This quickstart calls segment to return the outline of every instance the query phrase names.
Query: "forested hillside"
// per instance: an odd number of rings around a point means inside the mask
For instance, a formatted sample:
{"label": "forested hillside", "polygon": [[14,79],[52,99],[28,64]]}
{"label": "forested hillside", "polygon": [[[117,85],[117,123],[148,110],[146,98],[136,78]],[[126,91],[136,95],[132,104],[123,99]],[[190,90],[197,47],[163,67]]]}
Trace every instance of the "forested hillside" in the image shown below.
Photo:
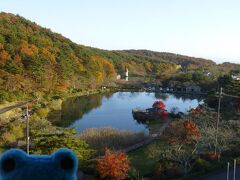
{"label": "forested hillside", "polygon": [[[87,88],[94,88],[100,85],[106,81],[112,81],[116,79],[116,73],[122,73],[127,67],[130,71],[130,74],[139,76],[152,75],[156,75],[174,73],[179,70],[179,65],[188,70],[199,70],[218,69],[216,65],[213,61],[173,54],[167,53],[161,53],[144,50],[112,51],[103,50],[95,48],[88,47],[74,43],[60,34],[54,33],[50,30],[42,27],[22,17],[8,13],[0,13],[0,100],[5,99],[10,94],[22,97],[37,91],[44,92],[66,92],[74,90],[79,90]],[[224,69],[223,65],[220,70]]]}
{"label": "forested hillside", "polygon": [[1,68],[0,79],[1,89],[8,90],[24,90],[28,92],[37,89],[43,91],[52,91],[50,90],[64,91],[70,88],[78,88],[99,83],[105,79],[115,75],[115,68],[110,60],[92,54],[89,49],[71,42],[70,40],[65,38],[59,34],[53,33],[49,30],[41,27],[21,17],[10,14],[2,13],[0,15],[0,70]]}
{"label": "forested hillside", "polygon": [[146,50],[125,50],[124,52],[140,57],[145,58],[149,58],[153,60],[154,61],[167,62],[171,62],[173,63],[182,65],[182,66],[190,69],[191,68],[200,68],[198,67],[206,68],[210,66],[215,66],[216,64],[215,62],[201,58],[197,58],[170,53],[162,52],[157,52]]}

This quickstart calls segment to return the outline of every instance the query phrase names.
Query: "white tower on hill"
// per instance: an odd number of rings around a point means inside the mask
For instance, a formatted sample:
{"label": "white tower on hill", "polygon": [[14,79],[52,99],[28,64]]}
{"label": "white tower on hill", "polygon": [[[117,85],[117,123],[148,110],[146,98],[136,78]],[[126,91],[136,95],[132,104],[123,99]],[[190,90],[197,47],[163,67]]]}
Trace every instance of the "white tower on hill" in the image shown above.
{"label": "white tower on hill", "polygon": [[128,77],[129,73],[128,68],[126,68],[125,76]]}

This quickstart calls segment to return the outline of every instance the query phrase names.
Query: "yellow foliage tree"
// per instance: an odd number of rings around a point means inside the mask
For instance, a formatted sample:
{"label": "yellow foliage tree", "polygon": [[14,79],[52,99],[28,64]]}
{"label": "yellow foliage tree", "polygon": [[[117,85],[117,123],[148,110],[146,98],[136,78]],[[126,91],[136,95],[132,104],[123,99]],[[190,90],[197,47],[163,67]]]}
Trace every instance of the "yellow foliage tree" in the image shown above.
{"label": "yellow foliage tree", "polygon": [[22,41],[22,43],[20,45],[20,50],[21,54],[26,55],[28,57],[33,57],[37,52],[38,54],[38,49],[35,45],[31,44],[27,44],[29,43],[26,41]]}
{"label": "yellow foliage tree", "polygon": [[53,65],[56,65],[57,63],[54,55],[50,52],[49,51],[47,48],[43,48],[41,51],[44,57],[50,61]]}
{"label": "yellow foliage tree", "polygon": [[0,53],[0,65],[5,65],[7,61],[11,59],[11,57],[8,53],[7,51],[3,50],[1,50]]}

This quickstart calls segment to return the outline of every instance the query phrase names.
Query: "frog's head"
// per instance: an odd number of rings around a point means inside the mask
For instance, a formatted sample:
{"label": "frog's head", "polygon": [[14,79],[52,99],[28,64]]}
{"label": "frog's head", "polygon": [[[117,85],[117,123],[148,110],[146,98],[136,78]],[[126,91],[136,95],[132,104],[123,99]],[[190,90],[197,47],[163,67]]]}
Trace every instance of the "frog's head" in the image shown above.
{"label": "frog's head", "polygon": [[67,149],[61,149],[49,156],[47,155],[28,155],[22,150],[13,149],[9,150],[2,155],[0,159],[0,180],[34,180],[77,180],[77,171],[78,163],[76,155],[71,151]]}

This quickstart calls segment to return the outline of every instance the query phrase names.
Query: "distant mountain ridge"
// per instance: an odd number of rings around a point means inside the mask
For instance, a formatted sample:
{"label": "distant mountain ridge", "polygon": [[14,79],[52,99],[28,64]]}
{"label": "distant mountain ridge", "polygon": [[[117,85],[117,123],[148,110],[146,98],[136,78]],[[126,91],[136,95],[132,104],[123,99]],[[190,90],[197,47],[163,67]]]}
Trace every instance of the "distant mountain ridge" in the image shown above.
{"label": "distant mountain ridge", "polygon": [[226,64],[217,65],[213,61],[204,59],[163,52],[157,52],[146,50],[134,50],[112,51],[89,47],[77,44],[66,38],[60,34],[52,32],[51,30],[44,28],[18,15],[2,12],[0,15],[0,90],[5,91],[23,91],[28,93],[35,92],[36,90],[49,92],[52,91],[65,91],[75,89],[92,88],[112,79],[116,79],[116,74],[124,72],[127,67],[130,71],[130,74],[139,76],[156,75],[163,70],[168,69],[174,69],[178,64],[187,69],[210,71],[228,71],[237,66],[224,65]]}
{"label": "distant mountain ridge", "polygon": [[123,50],[123,52],[127,52],[125,53],[141,56],[147,58],[156,59],[154,60],[163,59],[161,60],[170,62],[187,66],[187,65],[192,63],[200,65],[216,65],[216,63],[214,61],[201,58],[192,57],[184,55],[177,54],[166,52],[159,52],[147,50]]}

